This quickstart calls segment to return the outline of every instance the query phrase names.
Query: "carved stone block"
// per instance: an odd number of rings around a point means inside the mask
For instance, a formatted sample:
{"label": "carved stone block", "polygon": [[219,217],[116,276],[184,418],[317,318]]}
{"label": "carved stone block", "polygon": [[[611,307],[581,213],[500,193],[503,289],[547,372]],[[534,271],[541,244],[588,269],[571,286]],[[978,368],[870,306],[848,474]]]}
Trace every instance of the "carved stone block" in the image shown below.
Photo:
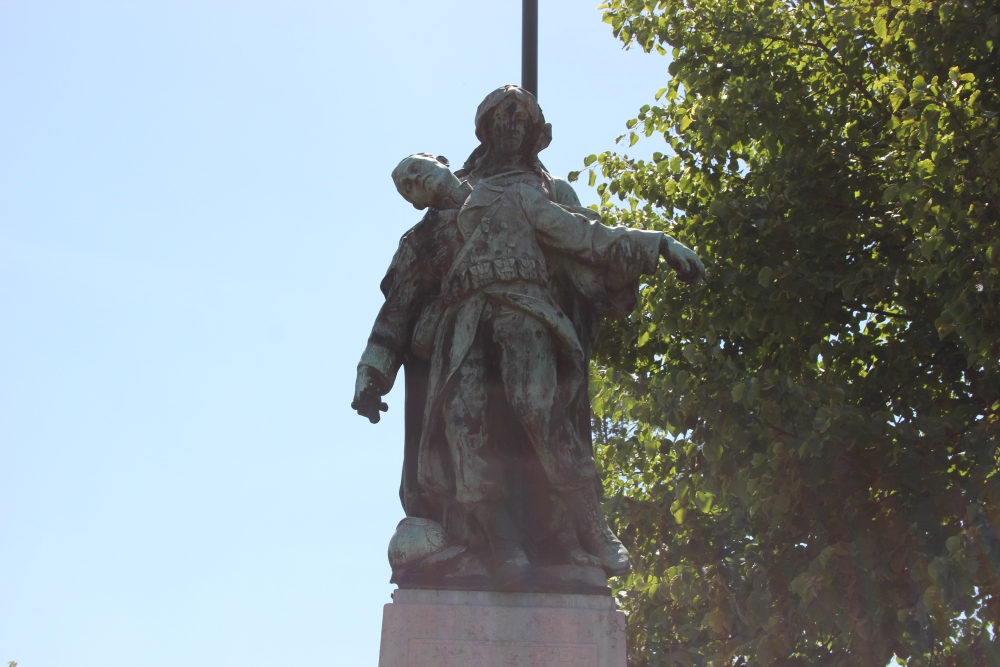
{"label": "carved stone block", "polygon": [[611,596],[399,589],[393,593],[393,603],[385,605],[384,612],[379,667],[626,667],[625,615],[616,609]]}

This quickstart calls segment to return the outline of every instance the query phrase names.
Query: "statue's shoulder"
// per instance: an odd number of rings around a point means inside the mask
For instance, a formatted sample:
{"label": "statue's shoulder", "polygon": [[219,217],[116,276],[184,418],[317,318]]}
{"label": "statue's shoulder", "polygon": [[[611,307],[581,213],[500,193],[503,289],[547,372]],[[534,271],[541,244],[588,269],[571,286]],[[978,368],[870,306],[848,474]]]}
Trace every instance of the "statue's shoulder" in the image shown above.
{"label": "statue's shoulder", "polygon": [[454,226],[458,213],[458,209],[441,210],[429,208],[421,220],[403,234],[400,240],[400,246],[418,247],[432,241],[434,236],[450,226]]}
{"label": "statue's shoulder", "polygon": [[566,206],[582,206],[579,198],[572,186],[568,181],[557,177],[551,177],[551,191],[552,199],[555,203]]}
{"label": "statue's shoulder", "polygon": [[436,275],[442,270],[439,264],[450,261],[460,244],[457,223],[458,209],[439,210],[429,208],[423,218],[415,225],[402,235],[390,271],[410,273],[414,271]]}
{"label": "statue's shoulder", "polygon": [[580,207],[581,203],[573,187],[565,180],[545,173],[540,176],[531,172],[527,177],[522,176],[513,180],[505,186],[505,192],[518,192],[526,194],[533,198],[540,194],[553,203],[568,207]]}
{"label": "statue's shoulder", "polygon": [[421,277],[428,273],[434,260],[435,248],[441,245],[438,239],[442,226],[446,225],[449,217],[448,212],[429,209],[418,223],[409,229],[402,235],[385,276],[380,285],[381,290],[387,297],[394,287],[404,283],[423,280]]}
{"label": "statue's shoulder", "polygon": [[422,254],[422,246],[426,245],[427,239],[438,222],[438,217],[435,210],[428,210],[420,221],[415,225],[407,230],[400,238],[397,249],[392,259],[389,269],[389,273],[413,266]]}

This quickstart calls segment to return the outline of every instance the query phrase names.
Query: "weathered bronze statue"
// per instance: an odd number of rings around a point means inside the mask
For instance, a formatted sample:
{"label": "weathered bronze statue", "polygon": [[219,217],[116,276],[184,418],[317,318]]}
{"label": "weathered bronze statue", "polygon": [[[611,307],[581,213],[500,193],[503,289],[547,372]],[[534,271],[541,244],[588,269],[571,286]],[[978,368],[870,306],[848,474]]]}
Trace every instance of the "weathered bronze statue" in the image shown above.
{"label": "weathered bronze statue", "polygon": [[480,145],[454,175],[445,159],[420,153],[404,159],[391,175],[401,195],[427,215],[403,236],[381,287],[386,299],[360,361],[353,408],[376,423],[400,366],[405,366],[405,458],[400,495],[406,515],[389,545],[395,580],[402,586],[511,590],[606,591],[606,575],[626,575],[630,567],[628,552],[607,525],[599,504],[600,488],[592,452],[587,370],[602,316],[625,316],[636,307],[640,275],[655,273],[661,255],[685,283],[704,278],[704,266],[692,251],[661,232],[604,226],[596,213],[583,207],[568,182],[552,177],[537,158],[552,137],[535,97],[514,85],[493,91],[478,108],[474,125]]}

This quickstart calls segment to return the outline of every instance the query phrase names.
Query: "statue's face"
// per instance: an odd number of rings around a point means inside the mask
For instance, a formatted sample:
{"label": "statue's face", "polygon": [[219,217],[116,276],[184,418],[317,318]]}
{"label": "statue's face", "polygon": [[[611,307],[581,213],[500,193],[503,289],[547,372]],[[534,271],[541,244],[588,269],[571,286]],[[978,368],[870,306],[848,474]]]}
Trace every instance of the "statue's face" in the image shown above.
{"label": "statue's face", "polygon": [[415,155],[406,159],[402,173],[394,179],[397,189],[401,195],[417,209],[433,207],[440,197],[447,195],[458,184],[458,180],[444,164],[432,157]]}
{"label": "statue's face", "polygon": [[520,153],[528,136],[530,127],[530,117],[527,111],[514,101],[510,100],[500,104],[494,112],[492,120],[492,138],[494,146],[501,154],[510,156]]}

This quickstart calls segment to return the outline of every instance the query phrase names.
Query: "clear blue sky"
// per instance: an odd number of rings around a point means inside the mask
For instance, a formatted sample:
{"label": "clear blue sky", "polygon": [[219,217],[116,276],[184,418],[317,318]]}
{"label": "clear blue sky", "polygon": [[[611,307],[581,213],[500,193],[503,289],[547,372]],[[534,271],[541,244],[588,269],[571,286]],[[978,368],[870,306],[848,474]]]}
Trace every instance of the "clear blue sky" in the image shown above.
{"label": "clear blue sky", "polygon": [[[215,667],[375,665],[383,605],[390,600],[386,544],[401,514],[397,494],[402,448],[402,391],[391,393],[387,418],[375,427],[349,410],[355,367],[381,300],[378,285],[401,234],[420,218],[394,191],[389,174],[399,159],[418,150],[446,155],[459,165],[474,146],[474,108],[491,89],[519,80],[520,1],[242,2],[160,0],[137,2],[3,0],[0,11],[0,665],[14,659],[23,667]],[[666,58],[622,50],[590,0],[540,0],[540,102],[555,131],[552,146],[541,157],[553,173],[564,176],[588,154],[610,148],[626,122],[666,81]],[[649,140],[634,147],[644,155],[660,147]],[[584,202],[595,201],[593,190],[577,186]]]}

